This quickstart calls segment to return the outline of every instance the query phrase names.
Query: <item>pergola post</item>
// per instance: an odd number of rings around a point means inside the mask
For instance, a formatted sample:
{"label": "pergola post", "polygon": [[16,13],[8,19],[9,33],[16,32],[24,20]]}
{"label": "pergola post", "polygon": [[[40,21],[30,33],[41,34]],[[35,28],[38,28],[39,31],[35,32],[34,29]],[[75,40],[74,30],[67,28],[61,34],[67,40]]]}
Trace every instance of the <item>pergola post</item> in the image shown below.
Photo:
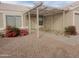
{"label": "pergola post", "polygon": [[35,13],[37,13],[36,17],[37,21],[37,28],[36,26],[37,30],[37,38],[39,38],[39,11],[37,7],[37,12]]}
{"label": "pergola post", "polygon": [[62,26],[63,31],[64,29],[64,25],[65,15],[65,11],[63,9],[63,15]]}
{"label": "pergola post", "polygon": [[29,35],[31,32],[31,23],[30,12],[28,12],[28,16],[29,22]]}
{"label": "pergola post", "polygon": [[73,26],[75,26],[75,12],[73,10]]}

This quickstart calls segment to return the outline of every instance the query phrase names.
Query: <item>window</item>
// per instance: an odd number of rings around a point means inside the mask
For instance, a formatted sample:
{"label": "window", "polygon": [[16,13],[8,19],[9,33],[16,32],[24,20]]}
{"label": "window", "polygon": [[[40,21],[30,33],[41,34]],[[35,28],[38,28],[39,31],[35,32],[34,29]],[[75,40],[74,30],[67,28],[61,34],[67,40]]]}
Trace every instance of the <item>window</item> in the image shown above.
{"label": "window", "polygon": [[6,18],[6,24],[9,26],[17,27],[21,27],[21,16],[15,16],[7,15]]}
{"label": "window", "polygon": [[43,25],[43,16],[40,16],[39,19],[39,25]]}

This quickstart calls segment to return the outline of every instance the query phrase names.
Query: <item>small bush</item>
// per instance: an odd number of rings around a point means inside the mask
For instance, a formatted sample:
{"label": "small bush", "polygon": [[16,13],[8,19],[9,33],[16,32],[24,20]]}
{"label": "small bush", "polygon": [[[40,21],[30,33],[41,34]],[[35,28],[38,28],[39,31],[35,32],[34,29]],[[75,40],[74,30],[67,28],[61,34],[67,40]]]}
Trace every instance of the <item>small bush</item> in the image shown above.
{"label": "small bush", "polygon": [[0,33],[0,37],[3,38],[4,36],[4,34],[2,33]]}
{"label": "small bush", "polygon": [[68,35],[76,35],[77,34],[75,26],[69,26],[65,28],[65,34]]}
{"label": "small bush", "polygon": [[14,36],[18,36],[20,34],[20,30],[18,28],[14,27],[12,29],[14,33],[15,31],[16,35]]}
{"label": "small bush", "polygon": [[4,36],[7,37],[15,37],[20,36],[24,36],[29,34],[27,29],[19,29],[15,27],[7,26],[5,32],[6,32]]}
{"label": "small bush", "polygon": [[18,36],[20,32],[18,28],[13,27],[9,26],[6,27],[6,32],[5,36],[8,37],[14,37]]}
{"label": "small bush", "polygon": [[26,29],[21,29],[20,32],[20,36],[23,36],[28,35],[28,30]]}

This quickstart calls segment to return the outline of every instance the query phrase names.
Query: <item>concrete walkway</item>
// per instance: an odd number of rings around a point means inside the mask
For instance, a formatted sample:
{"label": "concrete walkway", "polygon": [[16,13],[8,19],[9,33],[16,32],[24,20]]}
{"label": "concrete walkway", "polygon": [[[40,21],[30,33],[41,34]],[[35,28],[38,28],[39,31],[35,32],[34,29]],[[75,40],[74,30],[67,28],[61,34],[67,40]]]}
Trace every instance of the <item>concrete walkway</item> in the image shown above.
{"label": "concrete walkway", "polygon": [[[36,33],[33,33],[27,36],[21,37],[12,38],[8,38],[0,39],[0,57],[30,57],[28,58],[34,57],[32,58],[36,57],[34,58],[39,57],[79,57],[79,45],[77,41],[79,41],[78,39],[79,39],[77,36],[75,37],[68,38],[63,36],[59,36],[49,33],[44,32],[40,32],[40,37],[38,40],[36,37]],[[75,40],[76,38],[76,42]]]}
{"label": "concrete walkway", "polygon": [[50,37],[55,39],[56,40],[63,42],[66,44],[68,44],[74,46],[79,44],[79,35],[66,37],[66,36],[61,35],[57,35],[50,33],[46,34],[46,35],[50,36]]}

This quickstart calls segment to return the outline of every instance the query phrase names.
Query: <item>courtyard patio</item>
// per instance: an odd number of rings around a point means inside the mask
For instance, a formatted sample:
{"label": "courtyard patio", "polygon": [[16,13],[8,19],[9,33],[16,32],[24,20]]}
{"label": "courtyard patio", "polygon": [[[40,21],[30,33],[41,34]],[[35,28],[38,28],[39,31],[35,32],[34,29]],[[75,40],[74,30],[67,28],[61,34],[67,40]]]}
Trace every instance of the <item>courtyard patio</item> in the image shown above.
{"label": "courtyard patio", "polygon": [[38,57],[36,58],[41,57],[39,58],[44,57],[67,57],[65,58],[70,57],[79,57],[79,46],[78,48],[79,44],[79,35],[75,36],[71,36],[70,38],[66,37],[65,37],[62,35],[57,35],[47,32],[43,32],[45,31],[41,32],[40,33],[39,38],[36,38],[36,32],[33,33],[29,35],[22,37],[7,38],[0,38],[0,57],[25,57],[34,58]]}

